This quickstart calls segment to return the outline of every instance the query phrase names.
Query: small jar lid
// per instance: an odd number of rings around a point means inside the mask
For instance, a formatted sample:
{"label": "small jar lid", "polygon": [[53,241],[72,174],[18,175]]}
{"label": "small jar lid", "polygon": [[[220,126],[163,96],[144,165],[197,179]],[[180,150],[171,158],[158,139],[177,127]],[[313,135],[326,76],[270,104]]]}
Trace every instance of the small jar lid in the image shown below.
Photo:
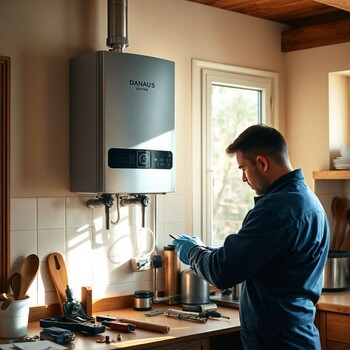
{"label": "small jar lid", "polygon": [[164,246],[164,251],[175,251],[175,246],[170,244],[168,246]]}
{"label": "small jar lid", "polygon": [[152,298],[153,294],[151,291],[143,290],[138,290],[134,292],[134,297],[144,299],[148,298]]}

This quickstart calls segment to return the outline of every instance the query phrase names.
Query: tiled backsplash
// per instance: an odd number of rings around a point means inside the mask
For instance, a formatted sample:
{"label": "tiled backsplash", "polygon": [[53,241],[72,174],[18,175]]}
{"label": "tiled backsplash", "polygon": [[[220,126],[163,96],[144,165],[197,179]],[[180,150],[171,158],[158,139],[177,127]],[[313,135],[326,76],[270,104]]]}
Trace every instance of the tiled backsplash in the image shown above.
{"label": "tiled backsplash", "polygon": [[[142,272],[132,272],[130,265],[130,258],[137,256],[137,246],[145,246],[144,254],[152,245],[152,238],[149,232],[138,234],[141,224],[141,206],[124,207],[120,208],[120,218],[117,224],[112,224],[110,230],[105,230],[105,219],[104,208],[91,209],[87,207],[86,202],[90,197],[77,196],[73,197],[37,198],[11,198],[11,273],[20,270],[20,265],[25,257],[33,253],[38,254],[40,261],[40,270],[28,293],[31,298],[31,305],[45,305],[57,302],[55,291],[46,267],[46,257],[53,252],[60,252],[66,261],[69,283],[75,297],[80,300],[81,286],[92,286],[94,299],[133,294],[135,290],[143,289],[152,290],[153,286],[153,273],[152,269]],[[154,231],[156,238],[156,246],[161,251],[165,245],[171,243],[170,233],[184,232],[185,224],[185,212],[183,196],[172,194],[151,196],[151,205],[146,208],[146,227]],[[111,220],[117,220],[117,212],[115,204],[111,210]],[[164,282],[160,271],[159,286],[161,290]]]}

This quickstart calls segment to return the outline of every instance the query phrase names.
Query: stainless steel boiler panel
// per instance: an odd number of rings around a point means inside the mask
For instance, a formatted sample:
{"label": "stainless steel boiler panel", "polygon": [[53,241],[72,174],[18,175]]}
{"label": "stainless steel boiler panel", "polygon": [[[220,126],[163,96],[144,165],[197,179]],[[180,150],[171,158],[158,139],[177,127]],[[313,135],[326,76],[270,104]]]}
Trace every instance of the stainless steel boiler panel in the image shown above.
{"label": "stainless steel boiler panel", "polygon": [[174,62],[157,58],[132,54],[103,51],[98,51],[71,59],[71,191],[85,193],[163,193],[175,191],[175,121]]}

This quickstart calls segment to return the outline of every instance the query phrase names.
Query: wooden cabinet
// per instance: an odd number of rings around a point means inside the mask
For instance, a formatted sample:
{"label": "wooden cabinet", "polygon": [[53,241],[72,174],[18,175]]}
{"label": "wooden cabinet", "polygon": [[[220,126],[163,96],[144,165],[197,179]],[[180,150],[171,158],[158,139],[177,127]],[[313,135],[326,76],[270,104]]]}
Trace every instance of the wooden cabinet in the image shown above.
{"label": "wooden cabinet", "polygon": [[335,312],[323,311],[317,311],[316,323],[320,333],[321,344],[322,350],[350,350],[350,315]]}
{"label": "wooden cabinet", "polygon": [[209,350],[210,348],[209,342],[209,338],[205,337],[205,338],[191,340],[185,341],[181,341],[175,344],[171,344],[163,346],[158,347],[154,347],[151,349],[156,350]]}

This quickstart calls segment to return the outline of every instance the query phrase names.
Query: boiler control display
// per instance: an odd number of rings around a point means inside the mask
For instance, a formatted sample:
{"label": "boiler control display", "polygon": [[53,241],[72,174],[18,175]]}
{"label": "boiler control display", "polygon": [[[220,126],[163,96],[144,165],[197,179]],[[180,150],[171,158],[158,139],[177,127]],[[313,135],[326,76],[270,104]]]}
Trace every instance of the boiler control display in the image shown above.
{"label": "boiler control display", "polygon": [[152,169],[171,169],[173,165],[173,155],[171,151],[154,150],[134,149],[111,148],[108,152],[108,166],[111,168],[129,168]]}

